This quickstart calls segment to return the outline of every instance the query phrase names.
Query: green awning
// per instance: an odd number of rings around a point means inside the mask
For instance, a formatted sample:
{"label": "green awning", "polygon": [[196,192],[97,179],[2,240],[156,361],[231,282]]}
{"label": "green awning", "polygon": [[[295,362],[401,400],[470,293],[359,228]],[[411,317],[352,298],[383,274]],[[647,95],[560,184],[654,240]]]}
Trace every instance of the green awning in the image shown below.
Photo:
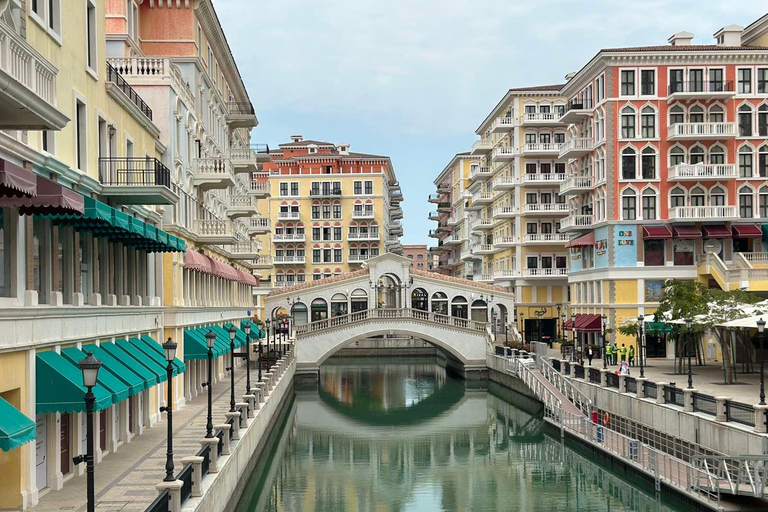
{"label": "green awning", "polygon": [[144,229],[145,227],[145,232],[144,237],[149,240],[153,242],[156,242],[157,238],[157,233],[158,229],[156,227],[149,224],[145,224]]}
{"label": "green awning", "polygon": [[[245,333],[235,327],[235,348],[238,348],[245,344]],[[229,340],[229,327],[234,325],[230,323],[225,323],[222,328],[227,335],[227,340]]]}
{"label": "green awning", "polygon": [[114,357],[96,344],[82,346],[82,350],[86,352],[91,351],[95,357],[101,360],[105,368],[106,368],[126,385],[128,389],[128,397],[133,396],[150,387],[155,384],[154,376],[152,376],[152,381],[150,382],[143,378],[128,365],[123,363],[123,361]]}
{"label": "green awning", "polygon": [[[148,335],[142,335],[140,340],[145,343],[148,348],[153,351],[160,356],[165,363],[165,354],[164,350],[161,345],[150,336]],[[177,358],[176,357],[172,363],[177,370],[175,374],[182,373],[186,370],[186,366],[182,361]]]}
{"label": "green awning", "polygon": [[[231,352],[231,345],[230,341],[229,332],[221,326],[215,325],[211,327],[212,331],[217,334],[217,339],[220,339],[225,344],[227,349],[226,352]],[[237,349],[239,342],[235,336],[234,345]]]}
{"label": "green awning", "polygon": [[763,224],[762,226],[761,224],[762,236],[762,242],[768,242],[768,224]]}
{"label": "green awning", "polygon": [[100,344],[100,349],[106,352],[118,361],[120,361],[143,379],[146,383],[145,388],[148,389],[160,382],[156,374],[148,368],[138,362],[124,350],[111,342],[103,343]]}
{"label": "green awning", "polygon": [[[108,370],[103,363],[99,371],[97,383],[112,394],[112,403],[116,404],[128,398],[128,390],[127,386]],[[75,347],[61,348],[61,355],[76,367],[79,372],[78,362],[86,358],[86,353]]]}
{"label": "green awning", "polygon": [[673,331],[674,327],[672,324],[667,324],[663,322],[645,322],[645,330],[647,334],[656,333],[669,333]]}
{"label": "green awning", "polygon": [[219,331],[215,328],[218,326],[211,326],[207,327],[203,327],[199,328],[204,340],[206,334],[211,330],[216,336],[215,346],[219,348],[220,355],[222,356],[229,352],[230,352],[230,347],[228,337],[223,337]]}
{"label": "green awning", "polygon": [[[208,348],[206,342],[200,339],[198,333],[193,329],[184,329],[184,354],[183,356],[185,360],[202,360],[207,359]],[[219,356],[221,354],[217,354],[217,347],[213,347],[212,354],[214,358]]]}
{"label": "green awning", "polygon": [[156,237],[156,241],[160,244],[166,245],[170,246],[168,242],[168,237],[169,237],[168,233],[160,229],[157,229]]}
{"label": "green awning", "polygon": [[133,359],[154,374],[158,383],[165,382],[167,379],[166,371],[164,366],[158,364],[148,357],[127,340],[123,339],[120,339],[116,341],[115,345],[124,352],[126,356]]}
{"label": "green awning", "polygon": [[0,448],[4,451],[10,451],[36,439],[36,423],[1,397],[0,398]]}
{"label": "green awning", "polygon": [[[132,337],[127,341],[143,354],[157,365],[161,367],[167,374],[167,362],[163,355],[158,355],[155,351],[148,347],[144,341],[139,338]],[[172,364],[172,376],[177,376],[179,372],[177,367]]]}
{"label": "green awning", "polygon": [[[82,384],[82,374],[80,370],[53,350],[36,354],[36,413],[75,412],[84,412],[86,388]],[[113,402],[113,396],[102,386],[98,384],[92,389],[95,396],[94,410],[98,411],[109,407]]]}
{"label": "green awning", "polygon": [[251,328],[251,339],[261,339],[265,337],[265,333],[257,324],[250,320],[246,319],[241,321],[241,330],[246,324],[250,324]]}

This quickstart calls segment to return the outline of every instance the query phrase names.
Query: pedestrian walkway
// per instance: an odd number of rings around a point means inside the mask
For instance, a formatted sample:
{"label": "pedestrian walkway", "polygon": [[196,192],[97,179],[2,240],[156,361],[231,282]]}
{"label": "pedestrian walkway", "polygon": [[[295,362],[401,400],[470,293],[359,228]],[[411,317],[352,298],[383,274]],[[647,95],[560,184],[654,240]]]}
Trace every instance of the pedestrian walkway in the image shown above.
{"label": "pedestrian walkway", "polygon": [[[157,495],[155,485],[161,482],[165,475],[167,425],[164,419],[145,431],[143,435],[134,437],[129,444],[123,444],[116,453],[109,453],[95,468],[95,493],[97,510],[108,511],[120,510],[131,511],[144,511]],[[182,469],[181,458],[196,455],[201,448],[199,441],[205,436],[207,417],[207,393],[204,392],[185,404],[183,408],[173,411],[174,433],[173,441],[175,469],[174,475]],[[40,498],[39,504],[32,510],[36,512],[80,512],[86,510],[86,479],[84,475],[70,479],[61,490],[49,492]],[[225,374],[220,381],[213,385],[213,424],[218,425],[226,422],[225,414],[230,409],[230,383],[229,374]],[[237,369],[235,376],[235,397],[239,403],[245,391],[245,365]],[[257,371],[252,367],[252,386],[257,380]]]}

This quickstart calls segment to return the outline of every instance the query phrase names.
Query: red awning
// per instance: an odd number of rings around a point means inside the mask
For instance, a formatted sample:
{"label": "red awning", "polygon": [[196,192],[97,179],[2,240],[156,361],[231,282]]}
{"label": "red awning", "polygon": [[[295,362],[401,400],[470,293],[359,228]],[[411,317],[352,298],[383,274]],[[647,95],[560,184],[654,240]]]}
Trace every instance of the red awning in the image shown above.
{"label": "red awning", "polygon": [[36,175],[20,166],[4,160],[0,159],[0,196],[11,197],[34,197],[37,193],[37,184]]}
{"label": "red awning", "polygon": [[582,332],[602,332],[602,320],[600,315],[596,314],[583,314],[577,315],[575,327],[577,331]]}
{"label": "red awning", "polygon": [[572,329],[573,321],[569,319],[563,325],[563,329],[566,330],[570,330]]}
{"label": "red awning", "polygon": [[667,226],[644,226],[643,229],[643,239],[668,239],[672,238],[672,234]]}
{"label": "red awning", "polygon": [[673,234],[673,238],[680,239],[698,239],[702,238],[702,233],[700,229],[695,226],[673,226],[672,230]]}
{"label": "red awning", "polygon": [[244,272],[236,269],[236,271],[239,277],[238,281],[243,284],[254,286],[259,286],[259,281],[256,277],[249,273]]}
{"label": "red awning", "polygon": [[204,255],[196,251],[188,249],[185,253],[184,265],[187,270],[196,271],[208,274],[212,274],[212,268],[209,259]]}
{"label": "red awning", "polygon": [[703,230],[704,238],[731,238],[732,235],[730,230],[724,225],[704,225]]}
{"label": "red awning", "polygon": [[238,277],[237,270],[232,266],[222,262],[218,260],[209,258],[212,264],[213,272],[216,276],[232,281],[237,281]]}
{"label": "red awning", "polygon": [[565,243],[565,248],[590,246],[594,244],[595,235],[593,231],[589,233],[584,235],[573,240],[571,240]]}
{"label": "red awning", "polygon": [[732,234],[734,238],[762,238],[762,232],[761,228],[757,225],[753,224],[741,224],[743,225],[734,224],[732,227]]}
{"label": "red awning", "polygon": [[46,179],[40,176],[36,176],[37,195],[33,197],[0,197],[0,206],[17,207],[22,215],[44,214],[82,214],[84,210],[84,200],[83,196],[59,184]]}

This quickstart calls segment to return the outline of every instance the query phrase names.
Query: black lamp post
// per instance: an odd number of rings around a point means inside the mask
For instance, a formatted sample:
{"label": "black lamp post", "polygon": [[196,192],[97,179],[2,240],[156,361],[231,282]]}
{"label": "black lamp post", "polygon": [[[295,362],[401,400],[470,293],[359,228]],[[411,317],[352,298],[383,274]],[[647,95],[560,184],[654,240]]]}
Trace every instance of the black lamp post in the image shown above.
{"label": "black lamp post", "polygon": [[521,334],[522,342],[524,345],[525,341],[525,331],[524,314],[525,313],[521,312],[519,314],[521,326]]}
{"label": "black lamp post", "polygon": [[759,396],[760,400],[759,405],[766,405],[765,399],[764,376],[763,342],[764,340],[764,331],[766,323],[761,317],[757,322],[758,330],[758,336],[760,348],[760,394]]}
{"label": "black lamp post", "polygon": [[246,335],[246,346],[245,356],[246,362],[246,394],[251,395],[250,365],[250,353],[251,349],[250,336],[251,329],[250,322],[247,322],[243,327],[244,331]]}
{"label": "black lamp post", "polygon": [[638,344],[639,348],[640,370],[640,378],[644,378],[644,316],[639,314],[638,319]]}
{"label": "black lamp post", "polygon": [[574,359],[574,353],[576,352],[577,344],[575,325],[576,315],[575,313],[572,313],[571,317],[572,327],[571,325],[572,336],[572,340],[571,361],[575,360]]}
{"label": "black lamp post", "polygon": [[234,342],[236,335],[236,329],[234,325],[230,325],[228,331],[230,339],[231,359],[230,361],[231,365],[228,369],[230,372],[231,389],[230,390],[230,412],[235,412],[235,395],[234,390],[235,386],[234,377],[234,373],[235,347]]}
{"label": "black lamp post", "polygon": [[262,378],[262,359],[263,345],[260,340],[260,338],[259,337],[258,346],[258,381],[261,382]]}
{"label": "black lamp post", "polygon": [[159,411],[167,413],[167,434],[166,475],[163,481],[170,482],[175,480],[173,473],[174,468],[173,457],[173,447],[172,443],[173,439],[172,412],[172,408],[173,394],[172,390],[173,364],[177,347],[177,344],[169,337],[166,342],[162,345],[165,353],[165,358],[167,362],[166,373],[167,371],[167,386],[168,390],[167,403],[166,407],[161,407]]}
{"label": "black lamp post", "polygon": [[94,451],[93,417],[95,398],[92,389],[97,383],[98,372],[101,366],[101,361],[93,356],[91,352],[87,352],[87,357],[79,362],[79,366],[82,372],[83,384],[87,391],[85,395],[85,401],[87,417],[86,440],[87,447],[85,456],[81,455],[74,457],[72,462],[76,465],[86,461],[87,488],[87,512],[95,512]]}
{"label": "black lamp post", "polygon": [[602,351],[602,356],[604,365],[604,369],[607,369],[607,363],[606,359],[605,350],[607,344],[606,339],[606,331],[607,315],[603,314],[601,315],[602,325],[602,345],[603,343]]}
{"label": "black lamp post", "polygon": [[692,377],[691,354],[691,349],[690,345],[693,340],[692,329],[693,319],[689,317],[685,319],[687,331],[687,339],[685,345],[687,354],[688,364],[688,385],[687,389],[693,389]]}
{"label": "black lamp post", "polygon": [[202,384],[207,387],[208,395],[208,405],[206,431],[206,438],[210,438],[214,437],[213,432],[212,409],[212,386],[213,370],[212,366],[213,354],[212,349],[215,344],[216,336],[210,329],[209,331],[205,336],[208,349],[208,382]]}
{"label": "black lamp post", "polygon": [[266,353],[268,369],[269,369],[270,365],[270,358],[269,354],[270,348],[270,334],[271,320],[272,319],[268,318],[265,323],[266,327],[266,332],[267,346]]}
{"label": "black lamp post", "polygon": [[[556,304],[557,312],[556,322],[557,324],[559,320],[561,315],[562,303],[558,303]],[[560,339],[561,335],[561,327],[558,323],[557,328],[557,338]]]}

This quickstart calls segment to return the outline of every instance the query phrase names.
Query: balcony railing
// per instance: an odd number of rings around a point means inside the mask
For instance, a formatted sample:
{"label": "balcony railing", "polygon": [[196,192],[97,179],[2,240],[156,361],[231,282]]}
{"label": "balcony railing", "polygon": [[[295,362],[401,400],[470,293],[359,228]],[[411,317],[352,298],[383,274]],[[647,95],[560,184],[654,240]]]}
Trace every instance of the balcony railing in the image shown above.
{"label": "balcony railing", "polygon": [[250,220],[250,226],[252,230],[269,230],[271,225],[269,218],[257,217],[251,217]]}
{"label": "balcony railing", "polygon": [[523,153],[559,153],[564,143],[525,143],[523,146]]}
{"label": "balcony railing", "polygon": [[568,268],[529,268],[523,270],[524,277],[553,277],[568,276]]}
{"label": "balcony railing", "polygon": [[560,223],[561,229],[576,228],[590,228],[593,224],[593,219],[592,215],[572,215],[561,219]]}
{"label": "balcony railing", "polygon": [[228,102],[227,106],[229,114],[234,115],[255,115],[255,111],[253,106],[251,102]]}
{"label": "balcony railing", "polygon": [[199,219],[195,221],[195,232],[201,236],[235,236],[233,223],[229,220],[225,219]]}
{"label": "balcony railing", "polygon": [[208,158],[198,158],[194,160],[196,173],[200,174],[225,175],[231,172],[229,159],[221,157],[210,157]]}
{"label": "balcony railing", "polygon": [[560,193],[562,194],[570,191],[591,189],[593,185],[593,180],[591,176],[571,176],[566,179],[560,186]]}
{"label": "balcony railing", "polygon": [[273,259],[273,264],[305,264],[306,260],[306,256],[290,255],[291,256],[285,255],[276,255]]}
{"label": "balcony railing", "polygon": [[528,203],[523,206],[523,213],[567,213],[568,207],[566,203]]}
{"label": "balcony railing", "polygon": [[558,244],[567,242],[569,238],[567,234],[559,233],[545,233],[540,234],[525,234],[523,238],[523,243],[554,243]]}
{"label": "balcony railing", "polygon": [[495,280],[502,279],[513,279],[519,277],[519,273],[516,270],[510,269],[506,270],[498,270],[494,272],[493,277]]}
{"label": "balcony railing", "polygon": [[560,114],[555,112],[549,112],[545,113],[540,112],[536,113],[524,113],[520,118],[520,123],[540,123],[545,124],[558,123],[559,121]]}
{"label": "balcony railing", "polygon": [[[370,231],[372,232],[364,233],[359,232],[353,233],[348,233],[347,240],[379,240],[380,236],[379,231]],[[400,240],[395,237],[391,237],[394,243]]]}
{"label": "balcony railing", "polygon": [[494,220],[491,218],[481,218],[476,220],[472,226],[473,229],[486,229],[491,228],[494,224]]}
{"label": "balcony railing", "polygon": [[668,173],[668,179],[672,180],[675,179],[679,180],[692,179],[696,180],[701,179],[715,179],[734,178],[738,177],[737,169],[735,164],[679,164],[670,167]]}
{"label": "balcony railing", "polygon": [[300,212],[296,211],[279,211],[277,217],[280,220],[295,220],[300,218]]}
{"label": "balcony railing", "polygon": [[704,220],[713,219],[722,220],[738,218],[737,206],[679,206],[670,208],[669,213],[670,220]]}
{"label": "balcony railing", "polygon": [[107,62],[107,80],[115,84],[139,109],[151,122],[153,118],[151,109],[138,94],[109,62]]}
{"label": "balcony railing", "polygon": [[492,153],[492,159],[496,160],[499,159],[509,159],[514,158],[517,154],[516,148],[512,147],[507,147],[501,146],[494,149]]}
{"label": "balcony railing", "polygon": [[474,167],[470,172],[469,176],[470,180],[478,179],[482,179],[490,177],[492,173],[491,169],[488,167]]}
{"label": "balcony railing", "polygon": [[516,207],[512,206],[501,206],[493,209],[493,216],[497,216],[501,217],[506,218],[513,216],[517,213]]}
{"label": "balcony railing", "polygon": [[363,210],[355,209],[352,214],[352,218],[355,219],[367,219],[374,218],[375,214],[373,210]]}
{"label": "balcony railing", "polygon": [[490,151],[493,146],[492,142],[487,139],[481,139],[473,143],[471,151],[473,153]]}
{"label": "balcony railing", "polygon": [[247,161],[256,160],[256,153],[253,149],[249,148],[230,148],[229,153],[230,158],[235,161]]}
{"label": "balcony railing", "polygon": [[501,189],[510,188],[514,187],[517,183],[517,176],[499,176],[493,180],[492,188],[497,189]]}
{"label": "balcony railing", "polygon": [[564,143],[560,149],[559,158],[565,158],[566,156],[575,157],[586,154],[592,151],[594,147],[593,139],[589,138],[579,137],[577,138],[571,138]]}
{"label": "balcony railing", "polygon": [[492,124],[491,131],[494,132],[500,132],[507,131],[511,130],[514,126],[514,118],[508,115],[496,118]]}
{"label": "balcony railing", "polygon": [[495,192],[482,192],[473,195],[473,201],[476,202],[489,202],[493,200],[495,198],[496,194]]}
{"label": "balcony railing", "polygon": [[591,98],[585,98],[581,99],[577,98],[573,99],[567,103],[564,109],[563,114],[564,115],[570,111],[574,111],[591,110],[593,107],[593,103]]}
{"label": "balcony railing", "polygon": [[310,189],[310,197],[337,197],[342,195],[342,191],[341,188],[334,188],[330,189]]}
{"label": "balcony railing", "polygon": [[171,187],[171,174],[169,169],[160,161],[152,157],[100,157],[99,162],[99,179],[103,185],[136,186],[148,186],[155,185]]}
{"label": "balcony railing", "polygon": [[531,183],[545,183],[562,182],[565,178],[565,173],[525,173],[522,177],[522,184]]}
{"label": "balcony railing", "polygon": [[186,101],[188,105],[195,105],[195,95],[191,90],[188,82],[183,76],[179,68],[167,58],[139,57],[132,57],[128,58],[120,57],[109,57],[107,60],[112,67],[123,77],[134,83],[148,80],[154,82],[161,79],[169,79],[173,82],[180,94]]}
{"label": "balcony railing", "polygon": [[706,123],[677,123],[670,126],[669,134],[669,138],[696,137],[705,137],[716,138],[735,137],[737,133],[736,123],[730,122]]}
{"label": "balcony railing", "polygon": [[269,181],[250,180],[250,188],[251,192],[259,193],[269,192]]}
{"label": "balcony railing", "polygon": [[273,236],[273,242],[301,242],[305,241],[305,233],[275,233]]}
{"label": "balcony railing", "polygon": [[365,254],[350,254],[349,253],[348,258],[349,263],[361,263],[366,261],[374,257],[373,255]]}
{"label": "balcony railing", "polygon": [[494,244],[498,247],[508,247],[519,243],[519,238],[514,236],[510,237],[498,237],[494,240]]}
{"label": "balcony railing", "polygon": [[734,93],[734,85],[733,81],[721,81],[696,80],[692,81],[671,82],[668,88],[668,94],[671,95],[679,93]]}

